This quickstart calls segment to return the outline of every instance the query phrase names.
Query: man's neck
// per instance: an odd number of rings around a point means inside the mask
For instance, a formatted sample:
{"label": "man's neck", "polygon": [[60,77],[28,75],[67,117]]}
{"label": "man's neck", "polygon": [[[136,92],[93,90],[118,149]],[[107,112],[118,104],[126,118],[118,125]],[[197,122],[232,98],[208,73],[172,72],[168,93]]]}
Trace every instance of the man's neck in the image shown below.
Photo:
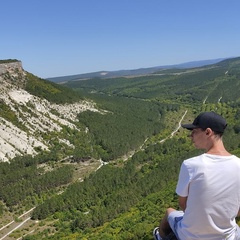
{"label": "man's neck", "polygon": [[219,139],[215,142],[213,142],[213,144],[208,148],[206,153],[209,154],[218,155],[225,156],[229,156],[231,155],[225,148],[221,139]]}

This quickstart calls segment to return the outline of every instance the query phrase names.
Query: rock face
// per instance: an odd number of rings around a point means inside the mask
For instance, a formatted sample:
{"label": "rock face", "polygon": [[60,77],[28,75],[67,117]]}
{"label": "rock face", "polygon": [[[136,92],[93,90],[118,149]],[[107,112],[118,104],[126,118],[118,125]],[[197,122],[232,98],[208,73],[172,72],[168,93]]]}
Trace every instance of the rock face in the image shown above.
{"label": "rock face", "polygon": [[[26,72],[22,69],[22,62],[0,63],[0,161],[8,161],[17,156],[27,154],[35,155],[37,153],[36,149],[48,150],[49,146],[49,142],[45,141],[41,136],[54,131],[58,132],[62,130],[63,126],[67,126],[78,130],[79,131],[86,131],[86,129],[78,129],[75,124],[77,120],[77,114],[85,110],[98,111],[93,102],[82,101],[72,104],[63,104],[65,105],[52,104],[46,100],[33,95],[24,90]],[[67,139],[59,139],[59,143],[69,144]]]}

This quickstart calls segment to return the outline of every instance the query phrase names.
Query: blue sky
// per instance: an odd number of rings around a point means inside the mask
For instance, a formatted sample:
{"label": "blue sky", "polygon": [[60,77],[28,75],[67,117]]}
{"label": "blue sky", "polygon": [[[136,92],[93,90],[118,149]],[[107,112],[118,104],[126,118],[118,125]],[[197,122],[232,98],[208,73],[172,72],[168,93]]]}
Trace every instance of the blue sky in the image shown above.
{"label": "blue sky", "polygon": [[129,0],[9,0],[1,2],[0,24],[1,28],[0,47],[1,45],[0,59],[16,59],[21,60],[25,70],[43,78],[62,76],[106,70],[112,71],[116,70],[141,68],[175,64],[201,60],[240,56],[240,19],[239,14],[240,4],[239,0]]}

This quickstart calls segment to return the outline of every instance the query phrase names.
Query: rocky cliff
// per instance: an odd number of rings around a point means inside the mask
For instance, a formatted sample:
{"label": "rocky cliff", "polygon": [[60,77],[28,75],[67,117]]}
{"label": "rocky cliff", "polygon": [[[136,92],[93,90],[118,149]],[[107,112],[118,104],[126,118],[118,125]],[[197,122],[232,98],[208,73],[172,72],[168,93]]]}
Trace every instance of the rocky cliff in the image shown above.
{"label": "rocky cliff", "polygon": [[[81,131],[86,131],[86,129],[80,129],[76,126],[77,118],[77,114],[85,110],[98,111],[93,102],[82,101],[72,104],[53,104],[45,99],[32,95],[23,88],[26,82],[26,73],[22,67],[22,63],[19,61],[15,62],[5,63],[0,62],[0,161],[8,161],[17,156],[28,154],[35,155],[39,149],[48,151],[50,144],[50,139],[44,141],[43,134],[47,135],[53,132],[60,132],[64,126]],[[58,138],[59,144],[64,144],[71,145],[67,139],[62,138]]]}

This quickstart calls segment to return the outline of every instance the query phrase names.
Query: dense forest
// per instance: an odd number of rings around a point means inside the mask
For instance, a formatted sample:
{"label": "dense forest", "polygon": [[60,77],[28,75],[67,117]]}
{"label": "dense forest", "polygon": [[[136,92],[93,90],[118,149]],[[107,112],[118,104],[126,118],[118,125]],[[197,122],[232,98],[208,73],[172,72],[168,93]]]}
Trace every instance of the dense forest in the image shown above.
{"label": "dense forest", "polygon": [[[32,220],[37,220],[42,223],[33,233],[22,237],[26,240],[51,239],[74,239],[89,240],[100,239],[133,240],[141,239],[148,240],[152,239],[152,229],[157,225],[167,207],[173,207],[178,208],[175,188],[180,166],[183,160],[202,152],[193,148],[186,130],[178,128],[180,120],[184,116],[183,122],[190,122],[200,112],[213,110],[227,118],[228,127],[224,136],[224,141],[228,150],[240,157],[240,96],[239,92],[240,72],[240,57],[200,68],[164,70],[151,75],[126,78],[98,79],[98,78],[81,81],[70,81],[63,85],[58,85],[35,77],[29,73],[26,88],[31,93],[57,103],[72,102],[82,99],[90,99],[97,103],[98,109],[104,109],[104,113],[85,111],[78,115],[78,125],[87,128],[88,132],[80,133],[66,127],[58,134],[68,135],[70,143],[77,146],[74,150],[58,144],[52,146],[51,153],[41,152],[35,157],[31,156],[18,157],[9,163],[0,163],[0,182],[1,186],[0,195],[0,215],[7,209],[15,212],[36,207],[31,216]],[[79,161],[93,162],[100,159],[104,161],[104,166],[84,176],[84,181],[79,181],[79,176],[75,177]],[[51,138],[54,143],[54,134],[43,138]],[[16,233],[14,237],[20,237]]]}

